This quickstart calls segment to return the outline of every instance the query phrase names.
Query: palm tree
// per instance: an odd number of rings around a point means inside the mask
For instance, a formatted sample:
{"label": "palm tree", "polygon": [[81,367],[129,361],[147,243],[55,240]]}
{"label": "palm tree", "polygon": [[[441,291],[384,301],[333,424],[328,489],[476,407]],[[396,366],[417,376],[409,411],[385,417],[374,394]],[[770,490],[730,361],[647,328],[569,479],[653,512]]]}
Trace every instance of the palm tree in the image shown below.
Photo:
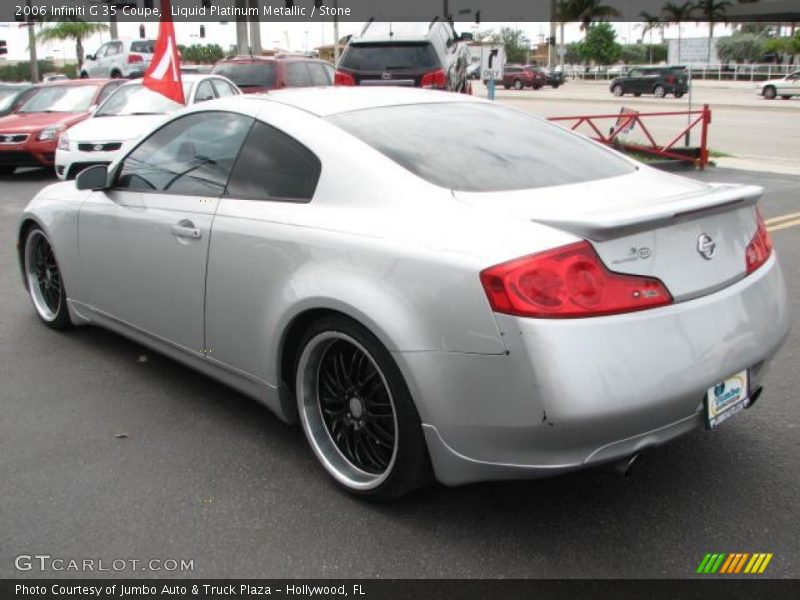
{"label": "palm tree", "polygon": [[622,17],[620,11],[612,7],[602,5],[602,0],[568,0],[569,12],[574,20],[581,21],[581,30],[587,32],[592,23],[605,20],[611,17]]}
{"label": "palm tree", "polygon": [[62,21],[54,24],[40,31],[36,36],[39,41],[49,42],[56,41],[74,40],[79,71],[83,63],[84,59],[84,55],[83,40],[91,35],[108,30],[108,26],[102,23],[90,22],[85,22],[77,19]]}
{"label": "palm tree", "polygon": [[678,25],[678,63],[681,59],[682,22],[690,18],[695,6],[688,0],[680,5],[670,2],[665,4],[662,11],[666,18],[668,23],[674,23]]}
{"label": "palm tree", "polygon": [[695,8],[709,25],[708,50],[707,59],[707,63],[711,63],[711,43],[713,38],[713,34],[716,23],[721,22],[727,22],[726,13],[726,9],[731,6],[731,2],[727,0],[699,0],[695,6]]}
{"label": "palm tree", "polygon": [[652,34],[655,29],[661,33],[662,41],[663,43],[663,24],[660,16],[654,15],[644,11],[640,13],[642,33],[642,41],[644,41],[645,36],[649,34],[649,61],[651,65],[653,61]]}
{"label": "palm tree", "polygon": [[[560,48],[565,48],[565,33],[564,35],[565,24],[572,18],[571,7],[571,0],[557,0],[555,7],[555,11],[554,18],[558,23],[560,31]],[[559,53],[559,64],[563,66],[564,62],[564,55]]]}

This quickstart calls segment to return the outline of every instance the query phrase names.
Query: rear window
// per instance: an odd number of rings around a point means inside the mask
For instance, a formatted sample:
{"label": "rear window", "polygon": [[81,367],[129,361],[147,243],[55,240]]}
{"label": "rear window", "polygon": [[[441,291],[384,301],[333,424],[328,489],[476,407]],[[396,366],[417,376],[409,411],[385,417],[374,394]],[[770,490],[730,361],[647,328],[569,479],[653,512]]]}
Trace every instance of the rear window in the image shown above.
{"label": "rear window", "polygon": [[432,46],[428,43],[377,43],[373,44],[350,44],[340,62],[340,66],[355,71],[386,71],[408,69],[429,69],[437,67],[437,56]]}
{"label": "rear window", "polygon": [[385,107],[342,113],[326,117],[331,122],[360,139],[413,173],[433,184],[455,190],[473,192],[507,191],[585,182],[626,174],[634,171],[635,167],[622,157],[556,125],[516,110],[494,104],[460,103],[422,104]]}
{"label": "rear window", "polygon": [[139,41],[133,41],[130,48],[131,52],[144,53],[154,53],[155,42],[151,40],[143,40]]}
{"label": "rear window", "polygon": [[274,87],[276,82],[276,71],[274,62],[261,62],[257,63],[221,63],[215,66],[212,73],[224,76],[240,87]]}

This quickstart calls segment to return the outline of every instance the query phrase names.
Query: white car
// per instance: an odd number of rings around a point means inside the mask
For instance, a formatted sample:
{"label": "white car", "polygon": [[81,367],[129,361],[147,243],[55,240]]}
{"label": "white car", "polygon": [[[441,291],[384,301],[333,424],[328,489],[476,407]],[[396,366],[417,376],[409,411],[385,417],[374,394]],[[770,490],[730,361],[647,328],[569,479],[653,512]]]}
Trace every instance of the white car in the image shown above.
{"label": "white car", "polygon": [[81,78],[135,78],[143,76],[152,58],[155,44],[155,40],[133,39],[116,39],[105,43],[93,54],[86,55],[79,74]]}
{"label": "white car", "polygon": [[[179,104],[143,86],[140,80],[123,85],[104,101],[90,119],[82,121],[62,134],[59,140],[55,160],[56,174],[62,180],[74,178],[83,168],[98,164],[109,164],[124,150],[130,147],[140,135],[148,132],[168,114],[183,107]],[[241,93],[238,87],[226,78],[218,75],[197,75],[187,74],[182,76],[185,97],[188,105],[222,97],[237,95]]]}
{"label": "white car", "polygon": [[757,87],[759,94],[770,101],[778,96],[784,99],[790,99],[791,97],[800,95],[800,71],[796,71],[782,78],[774,79],[759,83]]}

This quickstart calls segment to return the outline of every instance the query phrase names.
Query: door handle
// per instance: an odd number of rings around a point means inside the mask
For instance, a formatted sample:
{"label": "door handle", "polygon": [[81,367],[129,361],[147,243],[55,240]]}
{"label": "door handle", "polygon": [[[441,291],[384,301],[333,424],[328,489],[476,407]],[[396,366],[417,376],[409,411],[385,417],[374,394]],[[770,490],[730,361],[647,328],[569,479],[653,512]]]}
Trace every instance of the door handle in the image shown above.
{"label": "door handle", "polygon": [[200,239],[202,235],[200,229],[196,228],[191,224],[184,225],[180,224],[175,224],[171,226],[171,231],[174,236],[182,238]]}

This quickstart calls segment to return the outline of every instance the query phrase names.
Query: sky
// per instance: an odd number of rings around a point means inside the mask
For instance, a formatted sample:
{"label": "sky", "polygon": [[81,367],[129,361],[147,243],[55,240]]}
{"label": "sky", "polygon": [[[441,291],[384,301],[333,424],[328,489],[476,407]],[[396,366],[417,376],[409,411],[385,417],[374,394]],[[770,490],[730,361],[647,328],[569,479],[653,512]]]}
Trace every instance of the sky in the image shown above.
{"label": "sky", "polygon": [[[303,52],[333,41],[333,23],[285,22],[269,22],[260,24],[262,47]],[[235,41],[235,23],[206,22],[206,39],[199,38],[199,23],[175,23],[177,43],[188,45],[196,43],[218,43],[226,52]],[[27,32],[16,23],[0,22],[0,40],[6,40],[8,48],[7,60],[27,60]],[[549,36],[549,22],[519,22],[514,23],[483,23],[478,27],[482,31],[507,26],[521,29],[534,44]],[[74,41],[37,44],[40,58],[75,59]],[[611,24],[617,29],[619,43],[635,42],[642,37],[639,23],[619,22]],[[704,24],[682,24],[682,37],[705,37],[709,32]],[[107,32],[84,41],[85,52],[91,53],[111,37]],[[138,37],[138,23],[120,22],[118,26],[120,37]],[[567,43],[581,39],[583,35],[577,24],[568,24],[564,30]],[[343,22],[339,26],[341,36],[357,32],[363,26],[359,23]],[[475,32],[478,28],[473,22],[454,24],[458,32]],[[158,30],[158,23],[145,23],[147,37],[156,39]],[[673,25],[665,30],[666,38],[677,37],[677,26]],[[727,35],[728,31],[718,25],[715,35]],[[654,33],[654,42],[658,41],[658,34]]]}

